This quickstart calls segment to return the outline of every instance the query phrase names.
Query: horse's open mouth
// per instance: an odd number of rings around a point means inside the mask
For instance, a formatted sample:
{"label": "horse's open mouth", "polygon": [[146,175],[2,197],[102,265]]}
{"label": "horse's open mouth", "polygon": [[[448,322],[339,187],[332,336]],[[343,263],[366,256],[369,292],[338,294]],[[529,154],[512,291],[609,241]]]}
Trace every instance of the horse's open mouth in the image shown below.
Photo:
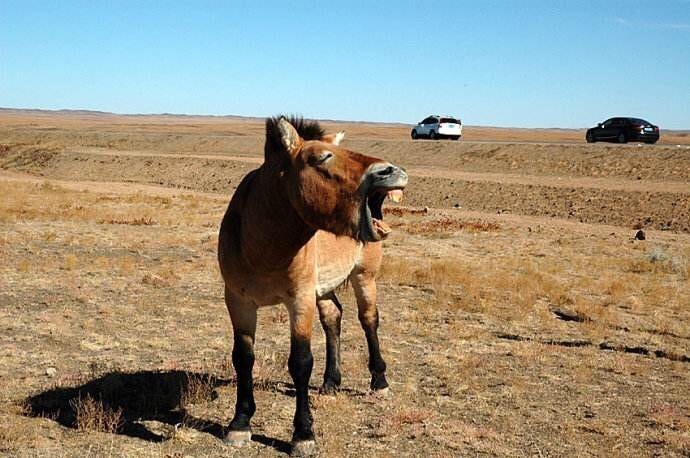
{"label": "horse's open mouth", "polygon": [[366,205],[363,206],[365,211],[362,232],[366,235],[365,238],[369,241],[379,241],[385,239],[392,231],[389,225],[383,221],[383,213],[382,209],[384,201],[388,198],[394,202],[400,202],[403,197],[403,190],[399,188],[393,189],[376,189],[366,196]]}

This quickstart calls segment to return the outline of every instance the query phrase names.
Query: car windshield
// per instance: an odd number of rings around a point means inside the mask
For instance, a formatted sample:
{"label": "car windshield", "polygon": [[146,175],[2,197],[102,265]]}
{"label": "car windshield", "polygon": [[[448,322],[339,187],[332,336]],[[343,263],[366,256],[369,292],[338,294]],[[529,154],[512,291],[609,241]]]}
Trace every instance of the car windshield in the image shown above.
{"label": "car windshield", "polygon": [[459,124],[461,123],[457,120],[453,118],[441,118],[440,121],[440,123],[450,123]]}
{"label": "car windshield", "polygon": [[629,119],[632,124],[643,125],[650,125],[652,124],[643,119],[637,118],[629,118]]}

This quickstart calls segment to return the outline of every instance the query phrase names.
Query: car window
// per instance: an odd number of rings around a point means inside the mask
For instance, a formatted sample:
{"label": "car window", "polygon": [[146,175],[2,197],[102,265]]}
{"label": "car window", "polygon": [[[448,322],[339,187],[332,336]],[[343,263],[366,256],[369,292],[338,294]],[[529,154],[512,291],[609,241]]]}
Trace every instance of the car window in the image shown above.
{"label": "car window", "polygon": [[441,118],[440,121],[442,123],[450,123],[459,124],[461,123],[457,120],[453,118]]}
{"label": "car window", "polygon": [[602,127],[610,127],[612,124],[614,120],[613,118],[607,120],[602,123]]}

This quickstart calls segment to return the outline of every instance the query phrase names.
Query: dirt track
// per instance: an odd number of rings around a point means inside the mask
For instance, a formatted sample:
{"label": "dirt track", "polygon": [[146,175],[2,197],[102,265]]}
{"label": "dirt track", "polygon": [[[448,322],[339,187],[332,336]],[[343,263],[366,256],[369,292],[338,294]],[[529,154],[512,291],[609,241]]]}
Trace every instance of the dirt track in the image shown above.
{"label": "dirt track", "polygon": [[[612,224],[632,228],[650,228],[690,232],[690,150],[665,147],[633,147],[508,144],[461,144],[451,142],[355,141],[346,144],[351,148],[386,158],[407,168],[415,184],[407,194],[407,203],[412,206],[450,208],[564,218],[582,222]],[[189,145],[170,139],[156,143],[153,150],[124,150],[100,146],[77,146],[82,137],[71,138],[69,143],[58,148],[55,143],[66,140],[41,136],[41,147],[8,144],[0,155],[0,167],[63,180],[98,180],[139,182],[209,192],[230,193],[245,173],[261,163],[261,138],[223,139],[223,151],[217,151],[218,144],[204,152],[203,146],[196,146],[194,152],[179,150]],[[134,135],[130,142],[141,147],[143,140]]]}
{"label": "dirt track", "polygon": [[[413,142],[401,137],[400,126],[356,125],[344,145],[406,166],[412,177],[403,206],[385,210],[394,233],[385,243],[385,263],[379,282],[382,349],[388,364],[393,397],[379,400],[367,393],[366,347],[349,291],[344,291],[343,390],[334,398],[315,394],[323,372],[324,338],[315,326],[312,402],[318,443],[323,456],[689,456],[690,448],[690,151],[669,146],[436,142]],[[283,307],[261,310],[255,371],[258,406],[250,448],[235,451],[219,441],[232,413],[235,389],[229,357],[232,338],[215,259],[217,227],[231,193],[241,177],[261,161],[261,122],[129,117],[42,116],[0,119],[0,387],[0,456],[283,456],[288,451],[294,400],[286,366],[289,339]],[[86,420],[120,409],[120,423],[113,428],[89,424]],[[106,404],[84,413],[86,395]],[[633,227],[645,227],[646,241],[635,241]]]}

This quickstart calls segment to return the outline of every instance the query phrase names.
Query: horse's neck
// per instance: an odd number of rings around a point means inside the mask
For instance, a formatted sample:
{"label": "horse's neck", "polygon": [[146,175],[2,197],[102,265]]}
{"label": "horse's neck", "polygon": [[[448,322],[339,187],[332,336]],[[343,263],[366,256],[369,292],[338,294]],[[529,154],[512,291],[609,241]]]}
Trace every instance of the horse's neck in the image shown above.
{"label": "horse's neck", "polygon": [[315,234],[316,230],[306,225],[291,205],[285,191],[280,187],[279,180],[267,170],[262,170],[254,184],[255,188],[245,203],[246,213],[242,219],[242,249],[245,260],[265,267],[280,269],[288,266],[299,252]]}

